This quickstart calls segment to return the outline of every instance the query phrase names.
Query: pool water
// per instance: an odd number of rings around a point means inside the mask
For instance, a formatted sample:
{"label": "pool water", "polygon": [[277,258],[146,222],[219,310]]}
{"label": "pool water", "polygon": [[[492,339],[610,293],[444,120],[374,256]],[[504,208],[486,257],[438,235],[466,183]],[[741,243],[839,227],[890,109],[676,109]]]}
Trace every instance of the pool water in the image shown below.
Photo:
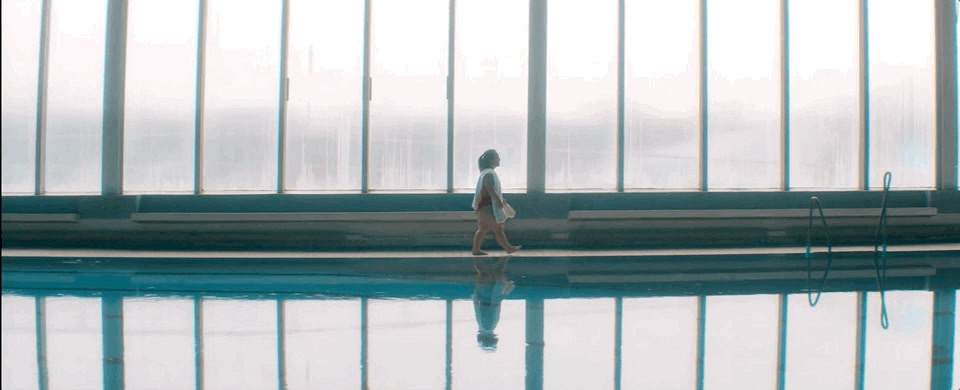
{"label": "pool water", "polygon": [[624,283],[572,283],[570,275],[551,275],[550,266],[532,267],[529,259],[491,258],[459,259],[445,272],[420,263],[404,274],[362,273],[334,261],[322,270],[296,272],[296,267],[261,265],[258,272],[239,272],[224,261],[215,266],[178,263],[159,271],[144,265],[147,260],[104,266],[103,259],[78,259],[29,270],[4,266],[2,309],[2,389],[489,389],[853,389],[858,381],[857,364],[861,356],[865,365],[862,378],[864,389],[930,389],[935,294],[910,278],[892,279],[884,297],[890,328],[880,327],[880,293],[857,287],[871,284],[837,279],[813,308],[797,281],[778,283]]}

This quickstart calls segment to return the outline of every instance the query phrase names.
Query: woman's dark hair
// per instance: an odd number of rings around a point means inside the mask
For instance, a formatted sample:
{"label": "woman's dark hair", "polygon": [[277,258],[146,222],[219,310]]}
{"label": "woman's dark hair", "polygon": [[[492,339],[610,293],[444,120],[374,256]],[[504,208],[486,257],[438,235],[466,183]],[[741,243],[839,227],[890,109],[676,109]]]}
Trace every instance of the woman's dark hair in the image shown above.
{"label": "woman's dark hair", "polygon": [[494,149],[488,149],[479,157],[478,162],[479,171],[483,171],[485,169],[490,168],[490,163],[493,159],[499,153]]}

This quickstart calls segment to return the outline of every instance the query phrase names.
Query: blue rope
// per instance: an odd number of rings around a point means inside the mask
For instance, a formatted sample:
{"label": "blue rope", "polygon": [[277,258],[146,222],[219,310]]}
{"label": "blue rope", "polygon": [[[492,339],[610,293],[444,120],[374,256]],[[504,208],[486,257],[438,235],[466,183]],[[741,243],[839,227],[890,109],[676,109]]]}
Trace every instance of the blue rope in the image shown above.
{"label": "blue rope", "polygon": [[[805,257],[807,261],[807,285],[808,301],[811,307],[815,306],[819,301],[821,294],[826,282],[833,261],[832,252],[832,246],[827,222],[819,199],[814,195],[810,200],[808,224]],[[811,234],[813,223],[813,216],[814,204],[818,208],[826,237],[828,252],[828,258],[826,267],[818,289],[816,291],[816,299],[813,298],[813,291],[810,286],[812,277],[812,261],[810,256],[811,250]]]}
{"label": "blue rope", "polygon": [[[818,303],[827,280],[832,264],[832,247],[828,225],[822,208],[821,201],[814,195],[810,200],[805,256],[807,263],[807,286],[808,302],[812,308]],[[887,313],[885,299],[885,289],[887,265],[887,198],[892,180],[891,172],[885,172],[883,179],[883,191],[880,218],[874,242],[873,259],[875,267],[877,286],[880,295],[881,307],[880,323],[883,329],[889,329],[889,319]],[[811,245],[811,235],[813,223],[813,216],[814,204],[819,211],[826,238],[828,251],[827,263],[819,287],[815,290],[811,288],[812,274]],[[816,291],[816,296],[812,295]]]}
{"label": "blue rope", "polygon": [[[886,172],[883,178],[883,193],[880,218],[875,239],[873,257],[876,273],[876,277],[878,289],[881,299],[881,314],[880,321],[883,329],[888,329],[889,323],[885,301],[885,288],[887,265],[887,198],[892,180],[892,173]],[[878,248],[882,246],[882,252],[878,252]],[[878,260],[878,254],[880,255]]]}

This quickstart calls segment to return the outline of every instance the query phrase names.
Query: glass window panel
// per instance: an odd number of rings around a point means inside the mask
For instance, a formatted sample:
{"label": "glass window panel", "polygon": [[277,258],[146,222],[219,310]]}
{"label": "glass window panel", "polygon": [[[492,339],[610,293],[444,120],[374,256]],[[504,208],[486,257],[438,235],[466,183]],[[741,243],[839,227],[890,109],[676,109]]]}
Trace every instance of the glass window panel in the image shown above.
{"label": "glass window panel", "polygon": [[359,190],[361,186],[362,81],[364,18],[364,2],[349,0],[328,0],[324,1],[298,0],[290,3],[288,75],[290,82],[289,100],[287,104],[285,184],[288,190],[302,191],[317,190]]}
{"label": "glass window panel", "polygon": [[0,105],[2,129],[2,194],[25,193],[33,193],[36,164],[35,156],[37,97],[41,1],[37,0],[17,0],[0,2],[2,22],[2,45],[0,49],[2,53],[2,98]]}
{"label": "glass window panel", "polygon": [[894,0],[870,0],[868,9],[870,108],[869,183],[872,188],[882,188],[884,172],[892,172],[892,187],[905,188],[930,187],[934,185],[935,162],[934,89],[934,1]]}
{"label": "glass window panel", "polygon": [[774,295],[748,295],[744,296],[707,296],[706,307],[704,373],[704,388],[725,389],[766,389],[775,388],[777,364],[778,314],[778,297]]}
{"label": "glass window panel", "polygon": [[909,389],[922,389],[930,386],[933,300],[933,293],[928,291],[887,291],[886,298],[889,328],[885,330],[880,326],[880,300],[879,293],[870,292],[867,297],[867,317],[864,388],[880,390]]}
{"label": "glass window panel", "polygon": [[[498,169],[503,190],[523,191],[526,187],[528,56],[528,39],[519,39],[527,36],[529,29],[529,3],[510,0],[461,0],[456,2],[454,113],[454,185],[456,189],[474,191],[478,175],[477,159],[486,149],[496,149],[501,156],[503,166]],[[491,28],[490,20],[496,20],[497,28]]]}
{"label": "glass window panel", "polygon": [[853,189],[859,185],[859,120],[858,91],[859,85],[858,0],[810,0],[789,2],[790,65],[790,188]]}
{"label": "glass window panel", "polygon": [[196,379],[195,365],[194,300],[188,299],[127,298],[123,300],[123,344],[125,389],[138,390],[188,389],[194,387]]}
{"label": "glass window panel", "polygon": [[2,376],[0,376],[0,386],[4,389],[38,389],[38,376],[36,346],[36,298],[10,295],[3,295],[0,307],[2,311],[2,337],[0,337],[0,360],[2,360]]}
{"label": "glass window panel", "polygon": [[99,193],[101,189],[101,169],[102,113],[106,4],[105,0],[78,1],[62,0],[53,0],[51,8],[48,74],[45,168],[45,189],[47,193]]}
{"label": "glass window panel", "polygon": [[369,388],[426,389],[439,389],[444,387],[445,381],[446,353],[446,306],[444,301],[434,300],[370,300],[368,310],[368,362]]}
{"label": "glass window panel", "polygon": [[371,7],[371,54],[372,99],[370,103],[369,152],[369,186],[375,190],[441,190],[446,188],[447,168],[447,90],[449,15],[449,2],[445,0],[419,0],[413,1],[373,0]]}
{"label": "glass window panel", "polygon": [[708,182],[711,189],[771,189],[779,187],[780,169],[780,78],[779,65],[780,37],[779,6],[777,1],[761,0],[735,0],[709,3],[708,8],[708,125]]}
{"label": "glass window panel", "polygon": [[208,299],[203,301],[203,336],[204,359],[203,372],[203,389],[257,389],[276,388],[278,380],[277,347],[277,302],[261,300],[230,300]]}
{"label": "glass window panel", "polygon": [[544,349],[550,352],[544,355],[544,389],[597,389],[614,388],[614,360],[615,300],[611,298],[605,299],[557,299],[544,301]]}
{"label": "glass window panel", "polygon": [[197,0],[132,0],[128,6],[127,41],[124,115],[123,184],[125,193],[170,192],[192,192],[194,184],[194,166],[198,14]]}
{"label": "glass window panel", "polygon": [[806,294],[794,294],[788,296],[786,363],[786,389],[840,389],[845,390],[854,388],[854,375],[856,368],[856,330],[857,324],[856,293],[823,293],[815,308],[810,306]]}
{"label": "glass window panel", "polygon": [[[523,389],[525,384],[525,300],[503,300],[499,306],[476,306],[472,300],[459,300],[453,302],[452,379],[453,389],[471,389],[482,383],[487,388],[512,389]],[[479,321],[486,321],[484,315],[495,310],[499,317],[494,330],[497,340],[493,348],[486,347],[478,341]]]}
{"label": "glass window panel", "polygon": [[696,389],[696,384],[698,303],[696,298],[686,297],[671,297],[669,298],[639,298],[623,300],[622,368],[621,389]]}
{"label": "glass window panel", "polygon": [[360,300],[284,300],[285,368],[288,389],[315,389],[319,388],[352,389],[361,388],[360,373],[360,346],[361,342],[360,323]]}
{"label": "glass window panel", "polygon": [[101,302],[99,298],[51,297],[45,298],[46,334],[46,355],[48,379],[48,388],[52,390],[82,390],[103,388],[103,357],[102,317]]}
{"label": "glass window panel", "polygon": [[278,126],[279,61],[281,2],[264,0],[210,0],[208,4],[205,70],[203,149],[203,190],[211,192],[276,191]]}
{"label": "glass window panel", "polygon": [[699,187],[700,124],[699,119],[699,51],[700,27],[698,18],[700,2],[695,0],[674,1],[638,0],[625,3],[625,102],[624,187],[634,189],[690,189]]}
{"label": "glass window panel", "polygon": [[617,110],[618,4],[616,0],[602,0],[587,2],[570,0],[550,1],[547,19],[546,156],[545,183],[547,190],[563,190],[614,189],[617,185]]}

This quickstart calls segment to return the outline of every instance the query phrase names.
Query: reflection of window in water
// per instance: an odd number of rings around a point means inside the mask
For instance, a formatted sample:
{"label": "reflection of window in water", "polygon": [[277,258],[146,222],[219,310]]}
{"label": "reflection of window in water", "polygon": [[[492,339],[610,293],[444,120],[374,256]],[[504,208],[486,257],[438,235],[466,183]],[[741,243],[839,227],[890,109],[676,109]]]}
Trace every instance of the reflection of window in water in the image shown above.
{"label": "reflection of window in water", "polygon": [[474,311],[478,326],[477,341],[481,349],[490,352],[496,351],[498,339],[496,335],[495,330],[499,322],[502,301],[512,290],[514,286],[513,282],[507,279],[505,275],[505,268],[509,257],[503,257],[493,261],[481,258],[474,259],[474,266],[477,271],[477,278],[473,296]]}

